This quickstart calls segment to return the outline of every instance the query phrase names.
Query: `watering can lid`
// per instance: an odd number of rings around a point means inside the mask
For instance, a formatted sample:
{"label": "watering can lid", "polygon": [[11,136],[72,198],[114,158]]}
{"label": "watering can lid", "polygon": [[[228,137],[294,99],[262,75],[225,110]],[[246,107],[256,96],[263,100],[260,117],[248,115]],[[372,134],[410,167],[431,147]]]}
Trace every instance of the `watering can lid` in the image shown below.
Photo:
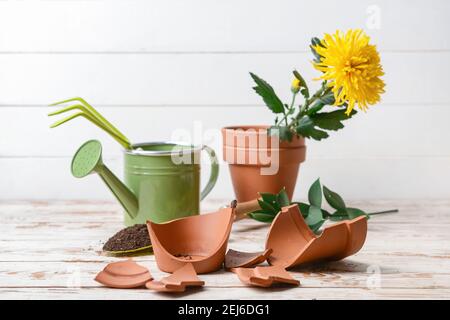
{"label": "watering can lid", "polygon": [[184,154],[189,153],[193,153],[202,150],[203,146],[201,145],[195,145],[183,142],[167,141],[162,141],[160,142],[148,142],[133,144],[131,150],[123,150],[127,154],[135,155],[154,156],[163,156],[182,153]]}

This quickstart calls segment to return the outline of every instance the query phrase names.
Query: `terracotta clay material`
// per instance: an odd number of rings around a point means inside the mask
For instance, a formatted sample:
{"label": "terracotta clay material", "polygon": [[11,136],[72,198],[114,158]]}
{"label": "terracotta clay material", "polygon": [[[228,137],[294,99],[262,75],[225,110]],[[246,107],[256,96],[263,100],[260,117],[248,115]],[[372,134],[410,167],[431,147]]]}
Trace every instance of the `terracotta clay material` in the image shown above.
{"label": "terracotta clay material", "polygon": [[187,286],[203,286],[205,282],[199,279],[192,264],[188,262],[186,265],[175,271],[172,275],[162,278],[161,281],[151,281],[146,283],[146,287],[153,290],[163,292],[184,292]]}
{"label": "terracotta clay material", "polygon": [[144,267],[137,264],[132,260],[126,260],[108,264],[103,271],[99,272],[95,278],[96,281],[108,287],[125,289],[126,288],[135,288],[143,286],[147,282],[153,279],[149,271]]}
{"label": "terracotta clay material", "polygon": [[165,223],[158,224],[148,221],[147,225],[158,267],[163,271],[171,273],[181,268],[188,262],[192,263],[194,268],[197,273],[206,273],[218,270],[221,266],[224,260],[229,236],[234,218],[234,207],[227,207],[213,213],[197,215],[178,219]]}
{"label": "terracotta clay material", "polygon": [[154,281],[150,281],[145,284],[146,288],[152,290],[160,292],[165,292],[172,293],[170,292],[177,293],[183,292],[187,289],[186,288],[185,286],[177,285],[168,285],[160,281],[158,281],[152,280]]}
{"label": "terracotta clay material", "polygon": [[205,281],[200,280],[197,275],[196,271],[191,263],[187,263],[182,267],[174,272],[173,274],[162,279],[161,281],[166,284],[171,285],[197,286],[203,286]]}
{"label": "terracotta clay material", "polygon": [[246,268],[254,266],[262,263],[267,260],[273,249],[267,249],[262,252],[257,252],[253,253],[236,251],[232,249],[229,249],[226,255],[224,264],[226,269],[236,268],[241,267]]}
{"label": "terracotta clay material", "polygon": [[339,260],[358,252],[362,247],[365,241],[367,232],[367,220],[363,215],[351,220],[339,222],[327,227],[325,227],[321,235],[317,236],[310,230],[301,214],[298,206],[295,204],[287,207],[283,207],[274,220],[270,228],[266,242],[266,248],[270,248],[274,250],[267,261],[272,265],[288,268],[309,262],[324,260]]}
{"label": "terracotta clay material", "polygon": [[299,286],[300,282],[292,277],[283,267],[277,266],[269,266],[267,267],[245,268],[234,268],[230,270],[235,273],[236,273],[241,281],[242,282],[249,285],[263,287],[269,287],[277,283],[289,284],[292,285]]}
{"label": "terracotta clay material", "polygon": [[[300,163],[304,161],[306,152],[305,142],[304,138],[295,136],[293,137],[292,141],[279,141],[278,137],[267,135],[268,126],[234,126],[222,128],[223,144],[223,155],[224,159],[229,165],[231,177],[234,189],[238,202],[245,202],[253,200],[259,197],[259,192],[266,192],[274,194],[278,193],[282,188],[285,188],[290,199],[292,198],[297,179]],[[269,174],[262,174],[260,169],[270,167],[274,167],[278,166],[278,172]]]}

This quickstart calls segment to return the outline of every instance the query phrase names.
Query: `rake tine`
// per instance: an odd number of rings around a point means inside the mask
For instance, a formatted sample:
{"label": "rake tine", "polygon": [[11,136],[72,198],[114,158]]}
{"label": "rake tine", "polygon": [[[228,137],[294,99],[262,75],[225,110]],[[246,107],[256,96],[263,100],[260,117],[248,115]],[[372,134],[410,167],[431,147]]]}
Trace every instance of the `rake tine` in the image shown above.
{"label": "rake tine", "polygon": [[94,118],[88,114],[85,113],[80,111],[80,112],[71,115],[63,119],[57,121],[50,126],[50,128],[54,128],[59,126],[75,118],[79,117],[83,117],[88,120],[109,134],[126,149],[131,149],[129,142],[125,141],[119,136],[118,136],[107,128],[95,118]]}
{"label": "rake tine", "polygon": [[83,98],[79,97],[74,97],[76,98],[72,98],[56,102],[57,103],[50,104],[50,106],[54,106],[69,102],[76,101],[81,102],[84,106],[84,107],[90,111],[93,116],[97,118],[100,122],[102,122],[119,136],[120,136],[122,140],[128,142],[126,143],[130,144],[128,138],[124,135],[113,125],[105,118],[93,107],[86,101]]}
{"label": "rake tine", "polygon": [[61,114],[71,110],[78,109],[89,115],[93,117],[95,117],[85,106],[81,104],[77,104],[77,105],[68,106],[53,112],[49,113],[48,116],[51,116]]}

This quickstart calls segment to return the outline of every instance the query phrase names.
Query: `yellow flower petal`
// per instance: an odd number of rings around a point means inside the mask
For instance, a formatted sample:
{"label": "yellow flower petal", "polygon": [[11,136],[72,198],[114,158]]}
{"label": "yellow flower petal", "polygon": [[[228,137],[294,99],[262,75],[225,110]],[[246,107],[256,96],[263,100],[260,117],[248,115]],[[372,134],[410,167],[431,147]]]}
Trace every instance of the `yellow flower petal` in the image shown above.
{"label": "yellow flower petal", "polygon": [[327,86],[331,87],[335,98],[335,105],[341,105],[347,102],[348,106],[346,113],[349,114],[356,104],[363,111],[367,110],[368,105],[372,105],[380,101],[380,96],[384,91],[385,84],[381,78],[384,74],[380,61],[380,56],[375,46],[369,44],[370,39],[361,29],[349,30],[346,34],[338,30],[333,35],[325,34],[321,44],[314,46],[315,51],[321,56],[320,62],[314,62],[314,68],[323,73],[320,79],[329,81]]}

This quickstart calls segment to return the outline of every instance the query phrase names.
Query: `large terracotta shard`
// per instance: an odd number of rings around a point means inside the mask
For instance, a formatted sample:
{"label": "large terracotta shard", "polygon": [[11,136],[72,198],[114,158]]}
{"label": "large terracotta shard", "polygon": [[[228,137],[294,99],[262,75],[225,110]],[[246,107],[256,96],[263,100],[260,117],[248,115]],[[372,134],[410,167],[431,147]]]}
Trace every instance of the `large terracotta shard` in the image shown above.
{"label": "large terracotta shard", "polygon": [[199,279],[192,264],[188,263],[176,271],[171,275],[163,278],[159,281],[150,281],[146,283],[146,288],[161,292],[184,292],[188,286],[203,286],[205,282]]}
{"label": "large terracotta shard", "polygon": [[171,273],[183,267],[187,262],[191,263],[197,273],[206,273],[218,270],[221,266],[224,260],[229,236],[234,218],[234,205],[233,207],[223,208],[216,212],[177,219],[169,222],[159,224],[148,221],[147,225],[158,267],[163,271]]}
{"label": "large terracotta shard", "polygon": [[108,287],[115,288],[125,289],[126,288],[135,288],[143,286],[147,282],[153,279],[149,271],[144,267],[136,263],[131,259],[129,260],[121,261],[108,264],[103,270],[104,271],[99,272],[95,278],[96,281]]}
{"label": "large terracotta shard", "polygon": [[254,268],[232,268],[231,271],[237,274],[240,280],[244,283],[252,286],[267,287],[280,283],[293,285],[295,286],[299,286],[300,282],[292,277],[283,267],[279,266],[261,266]]}
{"label": "large terracotta shard", "polygon": [[322,260],[339,260],[358,252],[362,247],[365,241],[367,232],[367,219],[363,216],[350,220],[336,223],[325,228],[321,235],[317,236],[311,231],[302,216],[298,207],[295,203],[294,205],[283,207],[274,220],[270,228],[266,242],[266,248],[271,248],[273,251],[268,260],[271,265],[280,266],[287,268],[293,267],[304,263]]}
{"label": "large terracotta shard", "polygon": [[228,269],[240,267],[251,267],[262,263],[267,260],[273,249],[267,249],[262,252],[257,252],[253,253],[236,251],[232,249],[229,249],[225,257],[225,268]]}

